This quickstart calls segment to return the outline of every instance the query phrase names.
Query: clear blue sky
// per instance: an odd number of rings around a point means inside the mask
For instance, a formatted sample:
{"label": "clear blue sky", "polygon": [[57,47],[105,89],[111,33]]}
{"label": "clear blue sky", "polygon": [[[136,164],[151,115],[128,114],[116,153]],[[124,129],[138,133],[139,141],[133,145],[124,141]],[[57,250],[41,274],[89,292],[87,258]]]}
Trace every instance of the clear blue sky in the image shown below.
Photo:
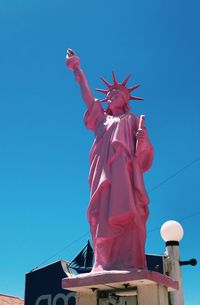
{"label": "clear blue sky", "polygon": [[[1,207],[0,236],[1,247],[0,256],[0,292],[22,296],[24,292],[24,274],[90,230],[85,216],[89,197],[88,174],[88,155],[94,136],[84,127],[82,118],[85,110],[78,87],[71,72],[65,67],[65,54],[68,46],[77,51],[81,58],[82,66],[86,73],[93,92],[96,87],[102,87],[99,75],[111,80],[111,71],[115,70],[119,80],[123,80],[128,73],[133,73],[129,85],[140,82],[142,86],[136,93],[145,98],[145,102],[132,102],[131,109],[135,114],[146,114],[146,123],[155,151],[154,165],[145,177],[147,188],[150,190],[168,177],[200,157],[199,133],[200,129],[200,95],[199,86],[200,80],[199,1],[192,0],[172,1],[151,0],[98,1],[34,0],[18,0],[12,1],[0,0],[0,35],[1,39],[0,58],[0,200]],[[159,234],[159,227],[168,219],[181,220],[185,233],[181,246],[181,256],[183,260],[195,257],[200,260],[200,209],[199,205],[200,201],[200,162],[196,162],[149,194],[151,198],[146,253],[164,254],[165,246]],[[195,267],[183,267],[183,281],[186,305],[199,305],[199,266]],[[85,244],[89,235],[84,237],[46,263],[61,259],[71,260]]]}

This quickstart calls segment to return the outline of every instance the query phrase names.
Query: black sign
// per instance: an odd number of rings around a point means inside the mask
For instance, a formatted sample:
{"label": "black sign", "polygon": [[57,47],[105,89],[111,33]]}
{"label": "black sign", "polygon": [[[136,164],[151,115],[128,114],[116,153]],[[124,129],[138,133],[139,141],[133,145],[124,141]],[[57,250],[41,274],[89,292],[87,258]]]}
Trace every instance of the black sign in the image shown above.
{"label": "black sign", "polygon": [[164,274],[165,274],[164,261],[164,256],[158,255],[152,255],[146,254],[147,268],[148,270],[158,272]]}
{"label": "black sign", "polygon": [[61,288],[62,279],[67,277],[68,267],[68,263],[62,260],[47,266],[40,269],[37,269],[31,272],[26,274],[25,299],[25,305],[75,305],[75,293]]}

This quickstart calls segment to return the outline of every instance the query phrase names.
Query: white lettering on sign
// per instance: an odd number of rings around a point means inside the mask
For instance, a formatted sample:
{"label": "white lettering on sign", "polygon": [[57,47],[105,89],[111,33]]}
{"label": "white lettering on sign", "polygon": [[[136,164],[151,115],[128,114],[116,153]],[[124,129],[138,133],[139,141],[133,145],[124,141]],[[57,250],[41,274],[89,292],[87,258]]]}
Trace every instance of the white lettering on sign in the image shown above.
{"label": "white lettering on sign", "polygon": [[41,295],[41,296],[37,298],[35,305],[39,305],[41,301],[46,301],[46,304],[44,305],[51,305],[51,295]]}
{"label": "white lettering on sign", "polygon": [[57,294],[53,299],[50,294],[46,295],[42,295],[37,298],[35,305],[40,305],[41,301],[43,301],[42,305],[57,305],[57,301],[59,300],[63,300],[63,305],[69,305],[69,303],[70,299],[74,298],[75,300],[75,293],[73,292],[71,292],[67,294],[68,295],[61,293]]}

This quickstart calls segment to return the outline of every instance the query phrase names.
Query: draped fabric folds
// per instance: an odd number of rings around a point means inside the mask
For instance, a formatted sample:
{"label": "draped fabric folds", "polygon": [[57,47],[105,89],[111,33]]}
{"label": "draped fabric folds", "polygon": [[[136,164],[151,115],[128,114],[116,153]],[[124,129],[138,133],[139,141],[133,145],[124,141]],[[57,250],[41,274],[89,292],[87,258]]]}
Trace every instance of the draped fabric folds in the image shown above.
{"label": "draped fabric folds", "polygon": [[84,120],[86,127],[94,132],[95,138],[90,154],[90,171],[89,175],[90,191],[90,201],[88,209],[88,217],[94,246],[95,260],[93,271],[134,268],[143,268],[146,266],[144,250],[146,235],[146,221],[148,217],[148,207],[149,199],[145,187],[143,179],[143,172],[147,170],[151,166],[153,155],[153,149],[147,137],[144,151],[140,152],[139,156],[135,157],[136,135],[138,127],[138,118],[131,113],[125,113],[119,116],[113,116],[109,115],[103,110],[98,102],[95,102],[92,108],[85,113]]}

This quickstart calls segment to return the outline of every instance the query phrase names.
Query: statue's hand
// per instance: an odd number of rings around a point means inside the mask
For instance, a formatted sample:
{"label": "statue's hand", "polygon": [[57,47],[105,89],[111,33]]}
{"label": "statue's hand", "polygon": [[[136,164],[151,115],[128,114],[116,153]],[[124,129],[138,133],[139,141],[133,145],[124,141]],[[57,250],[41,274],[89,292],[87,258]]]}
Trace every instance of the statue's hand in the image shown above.
{"label": "statue's hand", "polygon": [[73,50],[69,48],[67,51],[66,60],[66,65],[67,65],[69,69],[73,70],[77,67],[80,67],[80,60],[79,58]]}
{"label": "statue's hand", "polygon": [[146,149],[146,145],[147,145],[148,138],[147,134],[146,129],[144,126],[142,129],[138,129],[136,133],[136,138],[138,142],[137,152],[139,153],[144,150]]}

